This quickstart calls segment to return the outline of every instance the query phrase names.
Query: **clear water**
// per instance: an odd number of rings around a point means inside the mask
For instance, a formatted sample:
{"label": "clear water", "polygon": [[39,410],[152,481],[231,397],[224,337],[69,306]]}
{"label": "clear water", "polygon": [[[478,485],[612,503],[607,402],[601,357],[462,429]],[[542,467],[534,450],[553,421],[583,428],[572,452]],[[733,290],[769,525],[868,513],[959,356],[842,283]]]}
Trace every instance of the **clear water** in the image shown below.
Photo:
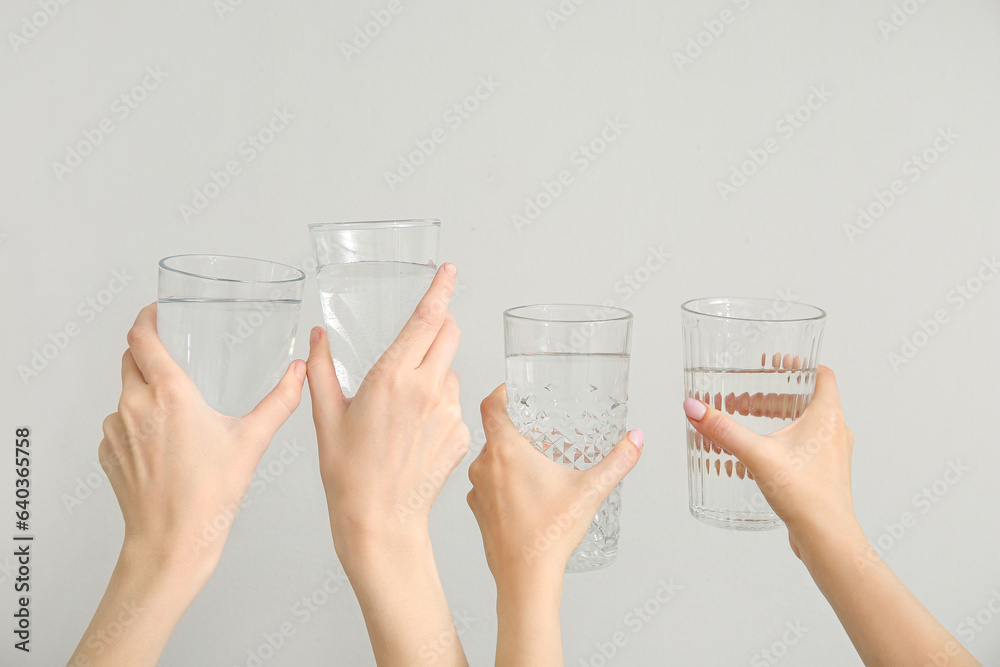
{"label": "clear water", "polygon": [[[508,412],[515,425],[534,447],[559,464],[579,470],[586,470],[602,459],[625,434],[629,360],[628,355],[552,354],[548,355],[513,355],[506,358]],[[610,565],[616,558],[620,531],[621,489],[619,484],[602,505],[583,540],[568,562],[567,571],[581,571]]]}
{"label": "clear water", "polygon": [[[766,435],[781,429],[803,413],[812,397],[815,386],[815,369],[783,370],[751,370],[694,368],[685,370],[685,396],[701,400],[724,412],[742,425],[759,434]],[[714,525],[764,530],[781,526],[780,521],[767,503],[752,476],[745,466],[715,443],[702,436],[688,424],[687,429],[689,486],[691,512],[699,519]]]}
{"label": "clear water", "polygon": [[323,313],[335,367],[345,396],[353,396],[367,373],[396,337],[432,282],[436,269],[434,265],[397,262],[357,262],[319,267],[318,278]]}
{"label": "clear water", "polygon": [[195,383],[210,406],[226,415],[241,416],[249,412],[275,385],[287,368],[290,361],[299,315],[300,301],[238,300],[159,300],[157,308],[157,328],[159,336],[172,357]]}

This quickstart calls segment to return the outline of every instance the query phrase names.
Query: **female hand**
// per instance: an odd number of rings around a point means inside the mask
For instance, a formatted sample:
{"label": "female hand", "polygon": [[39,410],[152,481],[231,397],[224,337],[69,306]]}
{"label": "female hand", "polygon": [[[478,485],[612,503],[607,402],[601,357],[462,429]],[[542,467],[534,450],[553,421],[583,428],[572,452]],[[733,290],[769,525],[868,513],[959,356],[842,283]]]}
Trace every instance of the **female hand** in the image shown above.
{"label": "female hand", "polygon": [[460,331],[448,308],[456,283],[456,268],[445,263],[395,341],[368,373],[353,399],[345,399],[336,375],[325,330],[317,326],[311,334],[308,375],[319,448],[320,469],[326,492],[335,549],[361,603],[378,665],[467,665],[439,578],[430,542],[428,523],[430,509],[446,480],[468,450],[470,433],[461,416],[458,377],[449,367],[460,344]]}
{"label": "female hand", "polygon": [[235,516],[249,486],[255,468],[273,436],[298,405],[306,368],[302,361],[293,362],[274,390],[249,414],[239,420],[219,414],[206,404],[196,387],[171,358],[156,333],[156,304],[143,308],[128,335],[129,347],[122,360],[122,392],[117,411],[105,419],[99,458],[119,502],[125,522],[125,534],[121,554],[106,593],[92,621],[68,665],[75,667],[102,665],[155,665],[178,619],[214,571]]}
{"label": "female hand", "polygon": [[643,444],[643,431],[632,429],[601,461],[586,471],[570,470],[550,460],[534,449],[515,427],[507,413],[505,384],[500,386],[480,404],[487,442],[468,472],[474,486],[467,499],[482,532],[487,561],[496,581],[498,622],[497,665],[562,665],[559,619],[563,576],[568,559],[584,537],[603,501],[639,460]]}
{"label": "female hand", "polygon": [[685,399],[683,406],[691,424],[698,432],[739,459],[751,473],[768,503],[788,527],[790,543],[794,553],[801,558],[800,546],[808,542],[819,532],[856,525],[851,492],[851,460],[854,436],[846,424],[833,371],[821,365],[817,372],[815,395],[802,416],[781,430],[766,436],[755,434],[718,410],[696,399]]}
{"label": "female hand", "polygon": [[854,437],[844,420],[833,371],[819,366],[814,397],[802,416],[784,429],[767,436],[756,435],[717,410],[689,397],[683,406],[692,426],[701,434],[737,457],[750,471],[770,505],[787,526],[792,550],[805,564],[818,587],[830,603],[866,665],[949,665],[963,667],[980,664],[916,599],[870,546],[855,516],[851,494],[851,461]]}

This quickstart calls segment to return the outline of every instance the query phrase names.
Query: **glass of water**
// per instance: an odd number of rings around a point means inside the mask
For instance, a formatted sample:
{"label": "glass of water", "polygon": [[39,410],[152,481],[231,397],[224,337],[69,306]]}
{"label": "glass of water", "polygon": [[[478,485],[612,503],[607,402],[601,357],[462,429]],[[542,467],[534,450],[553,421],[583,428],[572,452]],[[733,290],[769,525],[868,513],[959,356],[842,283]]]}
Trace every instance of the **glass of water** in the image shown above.
{"label": "glass of water", "polygon": [[[700,298],[681,305],[685,360],[684,375],[685,397],[700,400],[723,412],[752,431],[764,435],[780,430],[803,413],[814,394],[817,362],[826,316],[824,311],[814,306],[780,300],[745,298]],[[743,530],[765,530],[780,527],[781,521],[769,506],[749,470],[733,456],[686,424],[690,512],[695,518],[714,526]]]}
{"label": "glass of water", "polygon": [[157,319],[158,335],[173,358],[195,383],[210,406],[223,414],[238,417],[248,413],[275,386],[290,362],[298,320],[305,274],[294,267],[262,260],[218,255],[179,255],[162,259],[159,263]]}
{"label": "glass of water", "polygon": [[[624,309],[581,305],[533,305],[509,309],[504,313],[505,335],[507,410],[514,424],[536,449],[562,466],[585,471],[602,459],[625,436],[632,314]],[[621,489],[619,484],[602,504],[582,542],[568,561],[567,572],[587,571],[610,565],[616,559],[620,529]]]}
{"label": "glass of water", "polygon": [[322,308],[335,368],[345,396],[353,397],[368,372],[397,336],[430,285],[436,272],[440,224],[438,220],[391,221],[323,223],[309,226],[318,265],[318,281]]}

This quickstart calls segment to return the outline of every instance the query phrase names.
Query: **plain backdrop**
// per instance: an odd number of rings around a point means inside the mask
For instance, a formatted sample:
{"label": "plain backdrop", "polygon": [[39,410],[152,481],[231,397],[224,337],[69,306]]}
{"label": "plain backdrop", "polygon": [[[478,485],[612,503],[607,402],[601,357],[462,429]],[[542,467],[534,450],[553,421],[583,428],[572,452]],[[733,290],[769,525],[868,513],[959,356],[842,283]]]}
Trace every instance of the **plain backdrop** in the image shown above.
{"label": "plain backdrop", "polygon": [[[461,287],[452,307],[465,335],[454,367],[463,380],[463,409],[475,442],[436,503],[431,526],[440,571],[472,665],[491,665],[495,642],[495,593],[475,521],[465,502],[467,467],[482,443],[478,404],[503,378],[502,309],[523,303],[611,301],[635,313],[629,426],[646,429],[646,453],[625,484],[620,557],[613,568],[567,578],[562,617],[567,665],[860,665],[836,618],[788,547],[785,530],[750,535],[703,526],[688,514],[682,413],[679,303],[713,294],[792,298],[821,306],[830,314],[821,359],[837,371],[847,419],[855,433],[854,482],[858,519],[903,581],[986,664],[1000,664],[1000,616],[988,610],[1000,587],[997,487],[1000,456],[996,432],[1000,285],[996,272],[1000,130],[1000,4],[986,0],[807,3],[715,0],[708,2],[513,2],[224,0],[149,4],[11,0],[0,10],[0,106],[4,141],[0,155],[0,291],[3,295],[2,429],[8,439],[19,424],[33,428],[32,653],[13,651],[13,451],[0,469],[0,664],[43,666],[65,664],[102,595],[120,545],[122,523],[114,494],[96,464],[102,418],[116,408],[126,331],[140,308],[156,298],[156,261],[170,254],[212,251],[310,266],[309,222],[427,217],[443,220],[441,258],[459,266]],[[178,626],[161,660],[162,665],[368,665],[374,663],[356,599],[343,585],[306,615],[300,602],[339,576],[315,454],[308,396],[263,458],[258,485],[237,521],[218,570]],[[306,285],[296,355],[305,356],[308,328],[322,321],[313,272]],[[270,650],[267,641],[288,620],[295,632]],[[668,603],[655,602],[658,589],[666,583],[681,587]],[[280,133],[263,133],[276,111],[287,118]],[[602,655],[619,630],[625,640],[610,659]],[[670,258],[655,270],[644,269],[654,250]],[[232,160],[240,170],[228,179],[219,175]],[[77,334],[53,348],[68,324]]]}

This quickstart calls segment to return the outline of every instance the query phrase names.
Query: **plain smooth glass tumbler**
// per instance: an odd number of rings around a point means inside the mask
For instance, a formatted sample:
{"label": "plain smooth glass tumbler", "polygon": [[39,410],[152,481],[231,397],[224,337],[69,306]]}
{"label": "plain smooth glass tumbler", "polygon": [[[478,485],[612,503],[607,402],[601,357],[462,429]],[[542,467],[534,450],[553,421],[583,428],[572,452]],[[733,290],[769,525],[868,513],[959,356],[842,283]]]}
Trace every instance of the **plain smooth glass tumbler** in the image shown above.
{"label": "plain smooth glass tumbler", "polygon": [[290,362],[298,321],[305,274],[298,268],[263,260],[217,255],[180,255],[164,258],[159,263],[157,329],[160,338],[172,357],[195,383],[210,406],[223,414],[239,417],[249,412],[275,386]]}
{"label": "plain smooth glass tumbler", "polygon": [[[754,432],[766,435],[781,429],[803,413],[814,393],[817,362],[826,315],[821,309],[809,305],[778,300],[743,298],[700,298],[681,305],[685,360],[684,375],[685,397],[698,399],[723,412]],[[690,512],[695,518],[715,526],[744,530],[765,530],[779,527],[782,523],[765,500],[752,475],[736,458],[686,424]]]}
{"label": "plain smooth glass tumbler", "polygon": [[353,397],[368,372],[396,337],[430,285],[436,273],[440,225],[438,220],[389,221],[325,223],[309,225],[316,255],[321,303],[335,368],[345,396]]}
{"label": "plain smooth glass tumbler", "polygon": [[[585,471],[602,459],[626,434],[626,423],[632,314],[623,309],[581,305],[534,305],[509,309],[504,313],[506,368],[507,410],[514,424],[536,449],[563,466]],[[585,537],[567,563],[567,572],[587,571],[610,565],[616,559],[620,532],[621,488],[620,483],[602,504]]]}

